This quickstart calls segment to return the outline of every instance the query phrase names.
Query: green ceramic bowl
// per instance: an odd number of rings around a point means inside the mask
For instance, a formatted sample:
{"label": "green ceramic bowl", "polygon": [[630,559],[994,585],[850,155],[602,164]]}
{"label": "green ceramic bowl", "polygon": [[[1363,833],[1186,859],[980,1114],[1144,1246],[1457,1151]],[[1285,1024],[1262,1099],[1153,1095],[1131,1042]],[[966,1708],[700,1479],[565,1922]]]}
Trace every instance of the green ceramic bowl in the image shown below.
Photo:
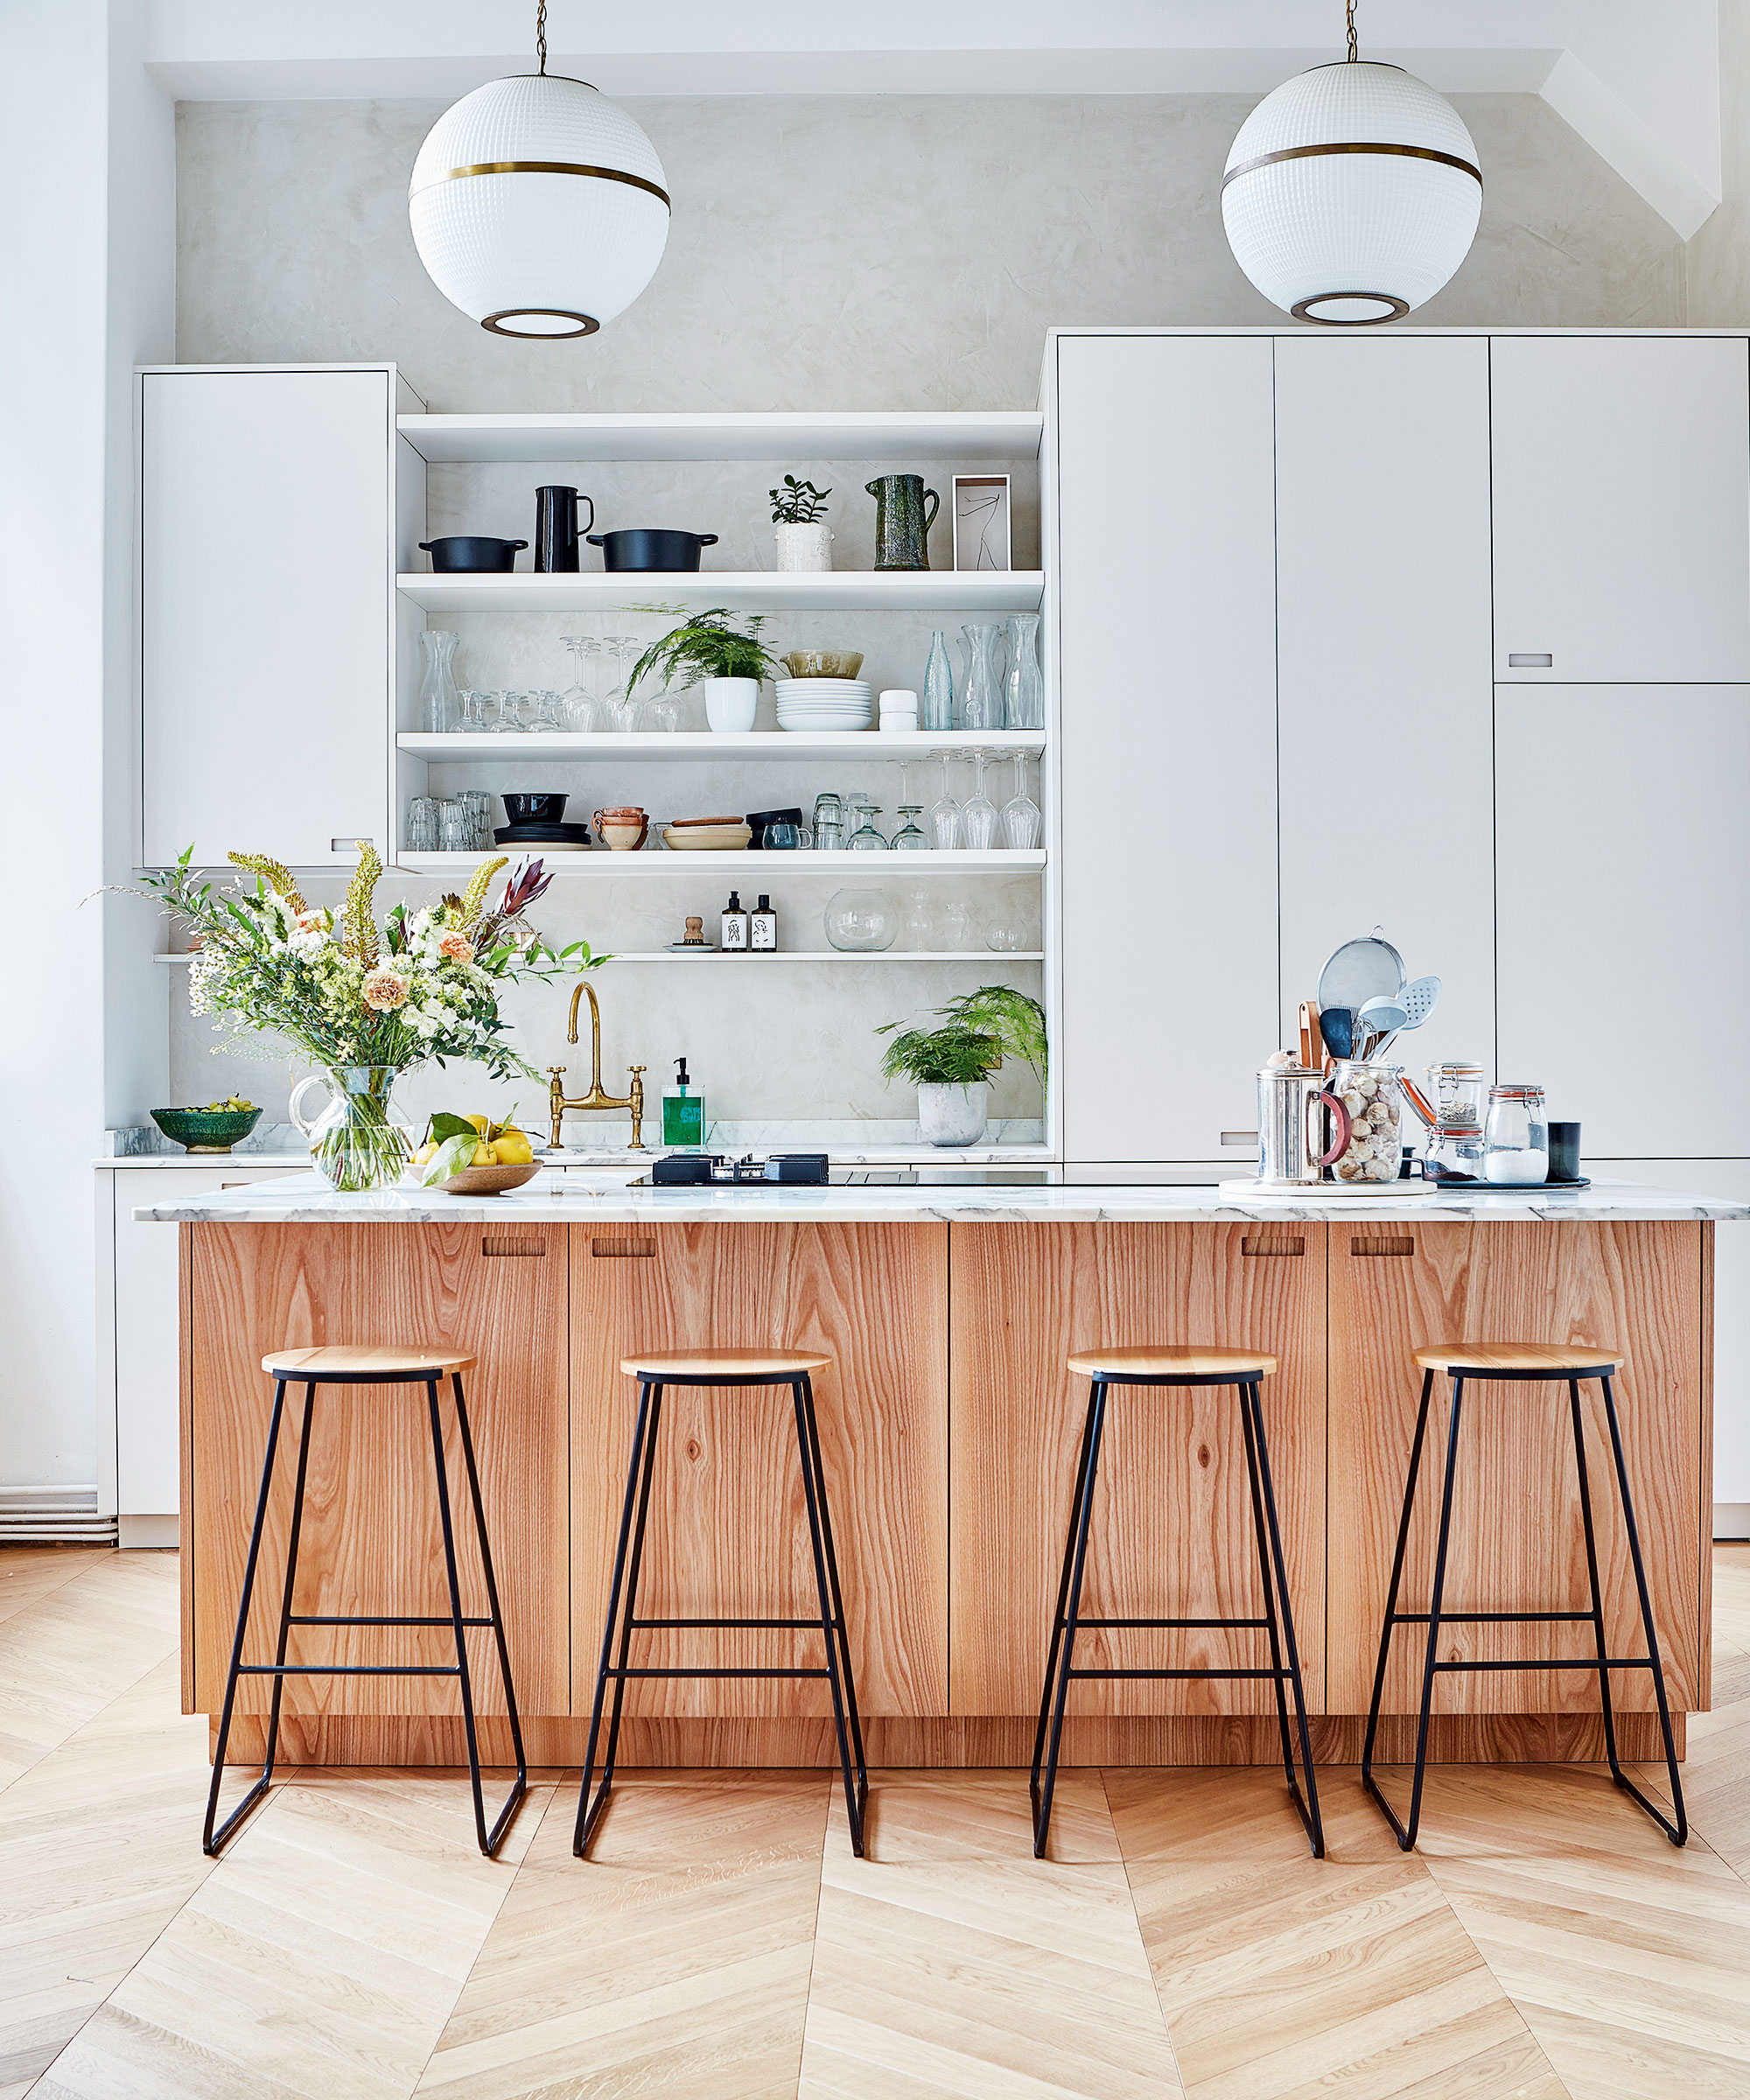
{"label": "green ceramic bowl", "polygon": [[169,1109],[150,1110],[152,1117],[164,1135],[192,1153],[226,1153],[251,1133],[263,1111],[259,1107],[242,1110],[210,1110],[200,1109]]}

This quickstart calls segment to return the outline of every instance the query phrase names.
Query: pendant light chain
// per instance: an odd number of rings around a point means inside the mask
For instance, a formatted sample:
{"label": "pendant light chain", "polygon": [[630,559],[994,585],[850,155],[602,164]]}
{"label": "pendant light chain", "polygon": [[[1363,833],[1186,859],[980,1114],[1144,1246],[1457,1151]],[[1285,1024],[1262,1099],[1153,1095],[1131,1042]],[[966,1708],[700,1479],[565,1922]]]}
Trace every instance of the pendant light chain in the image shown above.
{"label": "pendant light chain", "polygon": [[[547,0],[537,0],[536,35],[539,76],[545,77],[547,60],[546,27]],[[1351,39],[1352,46],[1354,39],[1353,23],[1351,18]],[[1353,14],[1353,0],[1351,0],[1351,18]]]}
{"label": "pendant light chain", "polygon": [[[1348,63],[1357,63],[1359,59],[1358,40],[1355,19],[1356,0],[1347,0],[1346,13],[1348,38]],[[542,9],[543,15],[545,0],[541,0]]]}

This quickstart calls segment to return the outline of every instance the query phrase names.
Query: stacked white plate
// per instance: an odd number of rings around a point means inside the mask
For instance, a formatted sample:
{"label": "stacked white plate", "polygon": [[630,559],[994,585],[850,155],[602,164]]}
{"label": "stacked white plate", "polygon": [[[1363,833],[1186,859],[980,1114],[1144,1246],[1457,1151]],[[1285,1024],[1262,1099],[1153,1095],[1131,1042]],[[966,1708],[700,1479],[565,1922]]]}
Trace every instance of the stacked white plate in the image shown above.
{"label": "stacked white plate", "polygon": [[780,679],[774,684],[777,718],[780,728],[788,731],[861,731],[869,727],[872,690],[869,681],[822,678]]}

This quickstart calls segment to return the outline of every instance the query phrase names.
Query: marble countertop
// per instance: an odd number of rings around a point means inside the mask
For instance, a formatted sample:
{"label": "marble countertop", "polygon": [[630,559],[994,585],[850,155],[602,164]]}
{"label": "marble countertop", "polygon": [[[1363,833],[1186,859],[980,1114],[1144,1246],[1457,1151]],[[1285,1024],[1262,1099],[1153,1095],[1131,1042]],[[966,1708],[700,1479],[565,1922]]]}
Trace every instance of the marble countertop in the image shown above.
{"label": "marble countertop", "polygon": [[1457,1194],[1433,1189],[1397,1198],[1223,1194],[1213,1183],[1170,1186],[1084,1184],[1067,1186],[896,1186],[866,1185],[820,1188],[779,1185],[730,1189],[631,1189],[624,1173],[570,1170],[541,1173],[522,1189],[497,1198],[458,1197],[404,1186],[370,1194],[337,1194],[313,1172],[133,1209],[135,1220],[171,1223],[693,1223],[756,1219],[802,1222],[1256,1222],[1555,1221],[1750,1220],[1750,1203],[1630,1183],[1600,1180],[1579,1191],[1531,1187],[1515,1192]]}

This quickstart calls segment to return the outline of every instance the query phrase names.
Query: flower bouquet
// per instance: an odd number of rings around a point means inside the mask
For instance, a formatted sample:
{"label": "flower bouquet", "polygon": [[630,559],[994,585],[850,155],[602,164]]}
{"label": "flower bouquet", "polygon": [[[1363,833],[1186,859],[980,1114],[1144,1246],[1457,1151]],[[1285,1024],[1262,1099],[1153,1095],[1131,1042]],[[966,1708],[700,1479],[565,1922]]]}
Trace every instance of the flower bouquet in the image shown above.
{"label": "flower bouquet", "polygon": [[144,878],[145,887],[200,937],[190,973],[191,1011],[227,1014],[249,1027],[274,1032],[323,1068],[333,1098],[311,1130],[312,1163],[337,1190],[371,1190],[393,1183],[410,1158],[410,1134],[389,1114],[390,1090],[400,1074],[426,1061],[474,1060],[497,1079],[535,1072],[510,1045],[497,1000],[500,985],[596,968],[605,960],[581,941],[556,952],[543,946],[526,914],[551,882],[537,858],[518,864],[494,904],[487,897],[507,857],[493,858],[477,871],[466,892],[412,911],[398,902],[378,924],[372,902],[383,865],[373,848],[360,841],[359,865],[340,912],[308,906],[284,865],[263,856],[232,852],[228,858],[255,880],[220,887],[199,878],[186,850],[174,868]]}

